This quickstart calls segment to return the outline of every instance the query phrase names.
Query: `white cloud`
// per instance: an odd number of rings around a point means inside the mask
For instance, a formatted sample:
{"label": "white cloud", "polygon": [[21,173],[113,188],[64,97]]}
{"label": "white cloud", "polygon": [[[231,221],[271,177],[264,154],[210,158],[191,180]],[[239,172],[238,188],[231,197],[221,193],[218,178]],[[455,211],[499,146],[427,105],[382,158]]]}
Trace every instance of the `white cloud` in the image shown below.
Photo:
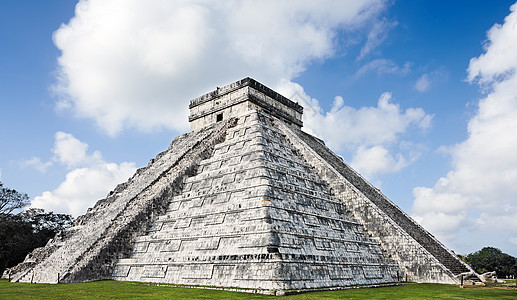
{"label": "white cloud", "polygon": [[377,145],[368,148],[362,147],[358,148],[352,160],[351,164],[355,169],[360,170],[365,176],[369,177],[375,174],[379,174],[396,172],[398,171],[407,165],[405,158],[400,153],[395,159],[389,152],[389,150],[382,146]]}
{"label": "white cloud", "polygon": [[[31,206],[41,208],[60,213],[68,213],[76,216],[82,214],[98,200],[102,198],[119,183],[126,181],[136,170],[134,163],[125,162],[118,164],[104,161],[100,153],[96,151],[91,154],[87,153],[88,145],[80,141],[70,134],[58,131],[55,135],[55,144],[53,150],[54,156],[52,160],[43,165],[57,163],[62,164],[71,169],[66,176],[65,180],[53,191],[45,191],[41,195],[34,198],[31,202]],[[34,161],[41,162],[40,158],[33,158]]]}
{"label": "white cloud", "polygon": [[97,150],[92,155],[87,155],[88,145],[78,140],[71,134],[60,132],[56,132],[55,137],[55,142],[52,151],[54,155],[49,161],[44,161],[38,157],[31,157],[33,158],[21,162],[21,167],[33,167],[44,174],[47,169],[56,163],[64,164],[69,169],[70,169],[79,165],[92,165],[103,161],[101,155]]}
{"label": "white cloud", "polygon": [[79,165],[93,165],[98,164],[103,162],[101,155],[98,151],[93,152],[93,154],[89,155],[87,153],[88,145],[82,142],[77,139],[71,134],[66,133],[62,132],[57,132],[55,135],[55,144],[53,150],[54,156],[54,160],[60,163],[65,164],[68,168],[72,168]]}
{"label": "white cloud", "polygon": [[25,160],[21,162],[21,167],[23,168],[28,167],[32,167],[43,173],[45,173],[49,167],[53,164],[52,161],[43,162],[40,157],[32,157],[32,158]]}
{"label": "white cloud", "polygon": [[382,43],[387,37],[389,31],[397,26],[399,22],[393,21],[389,21],[385,19],[380,20],[374,24],[367,37],[367,40],[365,44],[362,48],[358,57],[357,60],[363,59],[366,55],[370,53]]}
{"label": "white cloud", "polygon": [[427,73],[422,74],[416,82],[414,88],[420,92],[424,92],[427,91],[433,86],[440,82],[446,81],[448,78],[448,73],[441,68],[440,69]]}
{"label": "white cloud", "polygon": [[429,74],[423,74],[417,81],[415,85],[415,87],[418,91],[422,92],[426,91],[430,88],[431,82],[429,76]]}
{"label": "white cloud", "polygon": [[[189,100],[220,85],[248,76],[254,77],[268,85],[276,84],[283,79],[290,80],[305,69],[310,62],[333,56],[336,50],[335,39],[338,30],[355,30],[377,17],[386,4],[381,0],[347,1],[200,1],[120,0],[116,1],[82,0],[76,6],[75,15],[68,24],[63,24],[54,34],[54,42],[62,53],[58,60],[59,66],[59,79],[55,89],[59,97],[57,108],[71,111],[80,117],[93,119],[100,128],[113,135],[128,127],[148,130],[162,127],[179,130],[187,129],[187,108]],[[382,25],[372,35],[366,48],[372,49],[382,36]]]}
{"label": "white cloud", "polygon": [[63,213],[68,213],[76,216],[84,214],[88,208],[93,206],[97,200],[104,198],[109,191],[113,189],[116,185],[127,180],[135,171],[134,163],[127,163],[125,162],[118,165],[114,163],[104,163],[95,165],[90,167],[78,168],[71,171],[66,175],[66,179],[53,191],[45,191],[41,195],[34,198],[31,202],[32,207],[44,208],[45,210]]}
{"label": "white cloud", "polygon": [[339,153],[345,152],[352,153],[352,166],[364,175],[370,178],[380,174],[397,172],[417,159],[420,153],[419,146],[403,141],[402,137],[412,126],[424,131],[430,128],[432,116],[427,114],[420,108],[409,108],[403,111],[398,104],[393,103],[391,93],[383,93],[380,97],[376,107],[362,107],[358,109],[345,105],[342,97],[336,97],[330,111],[324,112],[317,100],[308,96],[301,85],[286,81],[277,87],[278,91],[304,106],[304,126],[305,130],[323,139],[330,148]]}
{"label": "white cloud", "polygon": [[510,9],[512,13],[506,17],[504,25],[496,24],[487,32],[487,41],[484,48],[486,52],[478,57],[472,58],[469,65],[468,72],[468,78],[470,81],[477,80],[482,84],[491,84],[495,81],[502,81],[506,76],[514,77],[517,64],[517,40],[515,34],[517,30],[516,19],[517,4],[513,4]]}
{"label": "white cloud", "polygon": [[[512,13],[506,17],[503,25],[494,25],[488,33],[488,41],[485,48],[486,52],[478,57],[471,60],[468,70],[468,80],[478,82],[488,93],[479,103],[477,114],[468,122],[468,139],[448,149],[452,159],[452,169],[431,188],[417,187],[413,192],[415,197],[413,212],[424,226],[440,237],[450,237],[449,242],[455,245],[463,237],[455,234],[461,230],[473,230],[480,233],[498,231],[500,238],[492,234],[493,241],[510,248],[509,241],[517,237],[517,212],[515,208],[517,193],[517,135],[517,96],[515,87],[517,86],[517,3],[511,7]],[[472,247],[473,241],[470,241],[468,246]]]}
{"label": "white cloud", "polygon": [[412,64],[411,62],[405,62],[402,67],[396,64],[394,61],[385,59],[375,59],[362,66],[356,73],[355,76],[356,78],[360,77],[369,72],[375,72],[379,75],[386,74],[392,74],[396,75],[403,76],[410,72]]}

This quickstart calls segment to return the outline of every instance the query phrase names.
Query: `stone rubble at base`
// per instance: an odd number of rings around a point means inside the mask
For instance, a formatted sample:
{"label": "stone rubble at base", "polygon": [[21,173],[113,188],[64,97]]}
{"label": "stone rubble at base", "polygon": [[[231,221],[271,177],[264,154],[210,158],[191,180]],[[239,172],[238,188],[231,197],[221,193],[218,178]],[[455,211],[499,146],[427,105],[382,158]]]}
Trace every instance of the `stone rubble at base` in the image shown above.
{"label": "stone rubble at base", "polygon": [[125,183],[121,184],[67,229],[42,248],[35,250],[24,262],[12,269],[12,280],[22,282],[75,282],[107,279],[249,289],[280,294],[290,290],[316,289],[368,284],[383,284],[401,281],[432,282],[459,284],[457,275],[473,270],[332,152],[318,139],[302,131],[302,107],[252,79],[246,78],[190,101],[191,132],[175,138],[168,149],[160,154]]}

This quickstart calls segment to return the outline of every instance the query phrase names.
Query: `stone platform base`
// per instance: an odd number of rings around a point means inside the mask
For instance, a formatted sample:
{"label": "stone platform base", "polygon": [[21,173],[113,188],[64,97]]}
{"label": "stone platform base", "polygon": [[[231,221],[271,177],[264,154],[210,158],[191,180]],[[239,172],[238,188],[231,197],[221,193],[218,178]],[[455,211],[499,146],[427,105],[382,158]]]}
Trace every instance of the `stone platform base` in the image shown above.
{"label": "stone platform base", "polygon": [[246,289],[235,287],[220,287],[208,286],[186,285],[178,285],[163,283],[148,283],[134,282],[134,284],[142,285],[157,286],[179,287],[190,288],[202,289],[215,290],[235,292],[248,293],[268,295],[277,296],[285,296],[292,295],[315,292],[333,291],[340,290],[356,289],[367,288],[377,288],[397,286],[405,285],[411,283],[400,283],[374,284],[369,285],[349,286],[333,287],[323,288],[307,289],[285,290],[278,290],[256,289]]}

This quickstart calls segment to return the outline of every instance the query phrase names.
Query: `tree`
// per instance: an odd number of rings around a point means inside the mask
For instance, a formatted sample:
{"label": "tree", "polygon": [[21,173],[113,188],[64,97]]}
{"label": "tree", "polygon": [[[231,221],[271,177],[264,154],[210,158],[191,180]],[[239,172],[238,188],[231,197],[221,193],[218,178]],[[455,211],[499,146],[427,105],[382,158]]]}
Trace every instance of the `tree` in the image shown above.
{"label": "tree", "polygon": [[20,215],[0,214],[0,275],[5,268],[11,267],[22,261],[29,252],[36,247],[33,242],[33,232],[31,224],[24,221]]}
{"label": "tree", "polygon": [[464,256],[460,254],[456,254],[458,258],[462,260],[464,262],[468,264],[469,263],[466,256]]}
{"label": "tree", "polygon": [[4,269],[14,266],[23,261],[26,255],[36,248],[44,245],[59,232],[68,226],[73,220],[70,215],[62,214],[56,214],[52,212],[46,212],[42,209],[34,208],[30,208],[18,214],[13,214],[14,210],[23,208],[29,204],[29,197],[25,194],[19,192],[13,189],[5,188],[0,181],[0,276]]}
{"label": "tree", "polygon": [[2,182],[0,180],[0,214],[11,214],[14,210],[23,208],[29,204],[29,198],[27,194],[20,193],[13,189],[9,189],[4,187]]}
{"label": "tree", "polygon": [[73,219],[70,215],[62,214],[56,214],[52,212],[46,212],[42,209],[30,208],[25,211],[17,215],[5,214],[0,214],[0,275],[5,268],[12,267],[23,261],[26,255],[36,248],[43,246],[59,232],[63,230],[72,223]]}
{"label": "tree", "polygon": [[468,262],[475,271],[481,274],[487,272],[491,271],[495,271],[499,277],[505,277],[508,275],[517,275],[516,258],[508,254],[504,253],[499,249],[492,247],[484,247],[479,251],[469,254],[466,257]]}

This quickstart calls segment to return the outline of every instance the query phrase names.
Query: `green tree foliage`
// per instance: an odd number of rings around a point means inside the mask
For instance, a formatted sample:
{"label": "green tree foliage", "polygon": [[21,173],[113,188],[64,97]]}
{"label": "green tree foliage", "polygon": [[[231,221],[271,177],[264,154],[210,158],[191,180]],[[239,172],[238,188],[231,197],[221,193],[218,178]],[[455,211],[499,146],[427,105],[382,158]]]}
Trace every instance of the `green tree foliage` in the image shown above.
{"label": "green tree foliage", "polygon": [[505,277],[508,275],[517,275],[517,263],[516,258],[508,254],[504,253],[499,249],[492,247],[485,247],[480,250],[476,252],[466,255],[467,261],[475,271],[481,274],[487,272],[492,271],[496,271],[498,277]]}
{"label": "green tree foliage", "polygon": [[17,262],[21,262],[29,251],[35,248],[33,245],[33,232],[31,224],[24,221],[20,215],[0,214],[0,273],[2,273],[5,268],[14,266]]}
{"label": "green tree foliage", "polygon": [[36,248],[43,246],[60,231],[69,225],[73,220],[70,215],[62,214],[56,214],[52,212],[46,212],[42,209],[30,208],[18,214],[11,213],[16,210],[25,207],[29,202],[28,196],[11,189],[5,188],[0,181],[0,276],[5,268],[12,267],[23,261],[26,255]]}
{"label": "green tree foliage", "polygon": [[468,262],[467,257],[460,254],[456,254],[458,258],[462,260],[464,262],[468,264]]}
{"label": "green tree foliage", "polygon": [[56,214],[52,212],[46,212],[42,209],[36,208],[30,208],[23,212],[21,215],[27,223],[31,224],[33,231],[41,236],[46,240],[53,237],[57,232],[61,231],[67,227],[73,220],[72,215],[62,214]]}
{"label": "green tree foliage", "polygon": [[36,248],[44,246],[48,241],[72,222],[72,216],[63,214],[56,214],[52,212],[44,212],[44,210],[31,208],[22,213],[16,215],[4,214],[0,214],[0,275],[5,268],[10,268],[23,261],[26,255]]}
{"label": "green tree foliage", "polygon": [[29,204],[29,198],[26,194],[20,193],[13,189],[5,188],[0,180],[0,214],[11,214],[14,210],[22,208]]}

